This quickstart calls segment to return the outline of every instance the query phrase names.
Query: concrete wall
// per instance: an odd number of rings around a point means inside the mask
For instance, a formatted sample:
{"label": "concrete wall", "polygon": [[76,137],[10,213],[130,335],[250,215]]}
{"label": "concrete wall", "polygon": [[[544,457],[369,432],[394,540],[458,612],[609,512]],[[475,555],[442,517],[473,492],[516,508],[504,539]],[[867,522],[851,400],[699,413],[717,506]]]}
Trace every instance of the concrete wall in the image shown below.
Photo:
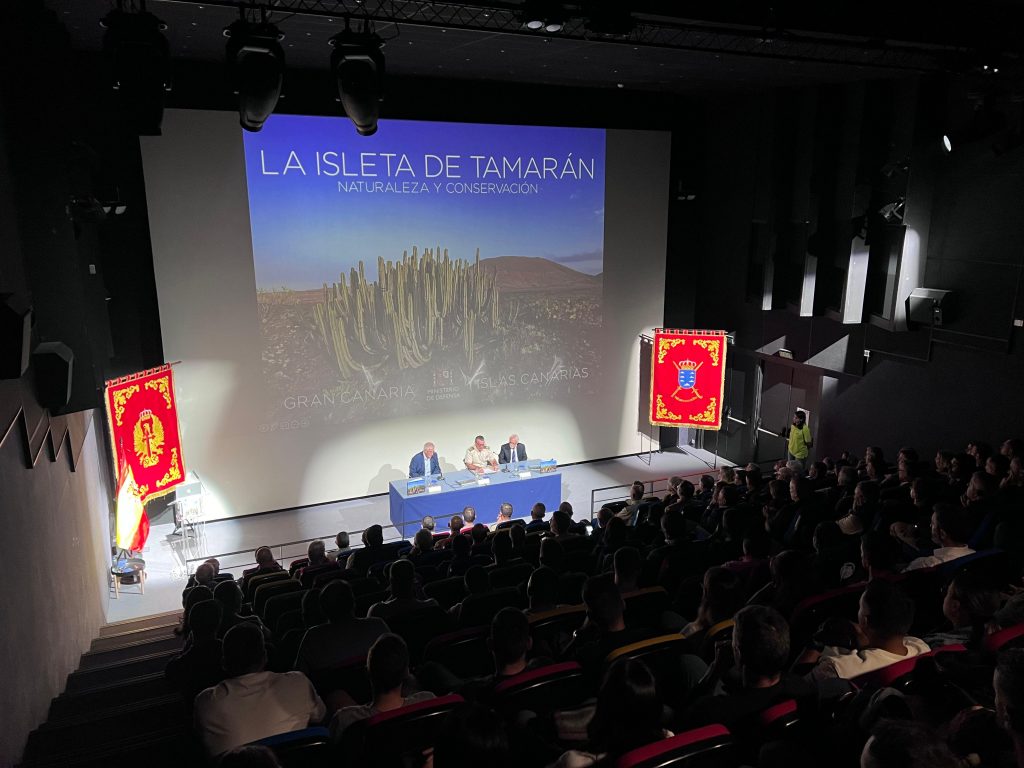
{"label": "concrete wall", "polygon": [[101,419],[94,418],[94,411],[53,418],[30,403],[27,417],[21,401],[32,398],[25,381],[4,381],[0,383],[0,435],[6,435],[0,446],[0,562],[4,565],[5,584],[0,601],[4,625],[0,640],[0,707],[4,721],[0,734],[0,765],[12,765],[20,756],[28,733],[46,719],[50,699],[62,692],[67,675],[74,670],[104,621],[107,586],[106,569],[110,561],[109,513],[111,506]]}

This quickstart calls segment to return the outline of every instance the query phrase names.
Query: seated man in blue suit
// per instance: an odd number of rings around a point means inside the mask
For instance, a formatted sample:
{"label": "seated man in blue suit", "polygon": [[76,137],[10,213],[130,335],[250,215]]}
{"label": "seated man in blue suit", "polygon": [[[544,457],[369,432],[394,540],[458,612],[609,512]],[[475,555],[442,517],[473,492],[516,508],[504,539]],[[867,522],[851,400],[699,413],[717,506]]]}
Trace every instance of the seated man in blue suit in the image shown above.
{"label": "seated man in blue suit", "polygon": [[514,461],[521,462],[525,462],[527,457],[525,444],[520,443],[518,434],[513,434],[509,437],[509,441],[501,446],[499,453],[498,460],[499,464],[508,464]]}
{"label": "seated man in blue suit", "polygon": [[440,473],[440,468],[438,459],[435,452],[435,446],[431,441],[424,444],[423,451],[414,455],[410,461],[409,472],[409,477],[421,477],[426,474],[435,475]]}

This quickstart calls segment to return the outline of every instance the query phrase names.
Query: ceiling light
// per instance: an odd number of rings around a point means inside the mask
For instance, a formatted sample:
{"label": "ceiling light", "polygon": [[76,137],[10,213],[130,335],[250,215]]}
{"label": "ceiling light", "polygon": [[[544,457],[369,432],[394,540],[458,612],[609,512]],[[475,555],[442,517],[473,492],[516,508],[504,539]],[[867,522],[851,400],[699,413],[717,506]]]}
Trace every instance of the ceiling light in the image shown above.
{"label": "ceiling light", "polygon": [[334,48],[331,57],[331,69],[336,81],[339,98],[347,115],[354,123],[359,134],[366,136],[376,133],[379,116],[379,104],[382,99],[385,63],[381,48],[384,41],[370,30],[369,22],[364,23],[363,32],[356,32],[350,29],[347,18],[345,30],[331,38],[330,43]]}
{"label": "ceiling light", "polygon": [[952,143],[950,138],[948,134],[943,134],[942,139],[942,146],[946,152],[952,152]]}
{"label": "ceiling light", "polygon": [[224,35],[229,38],[226,53],[235,91],[238,95],[240,124],[246,130],[258,132],[275,109],[281,95],[285,62],[284,54],[279,41],[284,37],[275,25],[266,22],[254,23],[240,18],[224,30]]}
{"label": "ceiling light", "polygon": [[164,92],[171,88],[169,45],[162,32],[167,26],[154,15],[145,10],[131,14],[123,10],[120,6],[110,12],[99,22],[106,31],[103,38],[103,47],[109,68],[112,88],[117,91],[120,102],[135,130],[141,135],[161,135]]}

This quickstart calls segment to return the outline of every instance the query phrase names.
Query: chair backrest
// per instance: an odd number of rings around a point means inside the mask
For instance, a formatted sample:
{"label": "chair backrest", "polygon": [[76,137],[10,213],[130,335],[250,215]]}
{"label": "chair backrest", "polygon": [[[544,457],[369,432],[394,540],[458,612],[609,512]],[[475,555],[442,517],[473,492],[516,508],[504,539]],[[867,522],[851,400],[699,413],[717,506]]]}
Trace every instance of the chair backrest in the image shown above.
{"label": "chair backrest", "polygon": [[294,610],[300,610],[305,591],[301,590],[272,595],[265,603],[262,617],[263,623],[276,635],[278,622],[282,616]]}
{"label": "chair backrest", "polygon": [[308,557],[303,557],[292,561],[289,565],[288,570],[290,574],[294,575],[295,571],[308,565],[309,560]]}
{"label": "chair backrest", "polygon": [[423,752],[435,746],[437,735],[444,720],[452,710],[464,701],[460,695],[449,695],[420,702],[379,714],[353,724],[343,733],[341,752],[352,759],[346,764],[381,768],[404,764],[406,758],[419,758]]}
{"label": "chair backrest", "polygon": [[321,590],[324,586],[332,581],[345,578],[345,572],[339,568],[327,569],[314,575],[309,587],[316,590]]}
{"label": "chair backrest", "polygon": [[300,582],[304,588],[311,588],[316,578],[316,577],[324,573],[334,572],[339,570],[337,563],[333,561],[327,561],[329,562],[314,566],[307,566],[303,568],[300,578]]}
{"label": "chair backrest", "polygon": [[592,694],[590,682],[585,676],[581,666],[574,662],[564,662],[526,671],[503,681],[496,686],[493,693],[493,706],[499,711],[510,717],[519,711],[527,710],[542,716],[561,710],[577,706]]}
{"label": "chair backrest", "polygon": [[262,584],[255,590],[252,602],[252,612],[262,619],[264,616],[263,610],[266,603],[271,597],[285,593],[301,591],[302,587],[300,583],[293,579],[283,579]]}
{"label": "chair backrest", "polygon": [[568,605],[577,605],[582,604],[583,600],[582,595],[583,587],[588,577],[586,573],[565,573],[559,576],[558,581],[558,588],[557,599],[558,603]]}
{"label": "chair backrest", "polygon": [[372,694],[365,656],[357,656],[344,660],[330,668],[319,669],[309,674],[310,679],[318,693],[322,696],[341,690],[345,691],[355,702],[362,702],[369,701]]}
{"label": "chair backrest", "polygon": [[522,596],[518,589],[511,588],[499,589],[483,594],[467,596],[462,602],[459,617],[459,625],[463,627],[471,627],[489,625],[497,613],[505,607],[522,607]]}
{"label": "chair backrest", "polygon": [[625,620],[628,627],[645,627],[656,628],[661,626],[662,613],[669,608],[668,593],[662,586],[643,588],[625,597]]}
{"label": "chair backrest", "polygon": [[441,607],[446,610],[462,600],[465,594],[464,580],[462,576],[454,576],[434,581],[425,585],[423,589],[426,597],[436,600]]}
{"label": "chair backrest", "polygon": [[323,764],[327,760],[330,739],[328,729],[323,727],[311,727],[269,737],[253,742],[254,745],[261,745],[270,748],[274,753],[283,768],[304,768]]}
{"label": "chair backrest", "polygon": [[860,596],[867,585],[863,582],[842,587],[805,598],[794,609],[790,620],[791,644],[794,652],[800,652],[811,638],[825,619],[836,617],[856,620]]}
{"label": "chair backrest", "polygon": [[410,658],[410,663],[414,666],[420,662],[425,648],[428,642],[435,637],[449,632],[452,628],[451,618],[447,613],[437,606],[430,606],[395,616],[391,616],[386,619],[388,625],[392,632],[401,636],[408,646]]}
{"label": "chair backrest", "polygon": [[917,655],[855,677],[850,682],[862,689],[872,689],[886,687],[902,688],[908,683],[914,670],[921,659],[935,656],[941,653],[962,653],[967,651],[966,646],[959,644],[953,644],[937,648],[927,653]]}
{"label": "chair backrest", "polygon": [[605,666],[609,665],[622,658],[639,659],[646,661],[651,657],[667,653],[672,654],[684,654],[687,647],[687,639],[678,634],[665,634],[626,645],[615,649],[609,653],[605,660]]}
{"label": "chair backrest", "polygon": [[423,654],[424,661],[438,663],[462,678],[481,677],[492,672],[494,668],[494,662],[486,641],[490,631],[489,626],[479,626],[461,630],[434,637],[428,641]]}
{"label": "chair backrest", "polygon": [[249,578],[245,585],[245,593],[244,598],[246,602],[251,602],[254,596],[256,589],[261,585],[273,581],[287,579],[291,578],[287,570],[281,570],[264,574],[254,575]]}
{"label": "chair backrest", "polygon": [[701,643],[700,654],[703,659],[709,663],[713,660],[715,653],[715,647],[718,642],[727,638],[731,638],[735,624],[731,618],[714,625],[707,630]]}
{"label": "chair backrest", "polygon": [[495,590],[511,587],[518,587],[528,580],[533,571],[533,566],[525,562],[507,566],[497,567],[489,571],[488,574],[491,588]]}
{"label": "chair backrest", "polygon": [[985,651],[990,654],[995,654],[1004,649],[1024,646],[1024,624],[1019,624],[998,631],[986,636],[983,640],[983,647]]}
{"label": "chair backrest", "polygon": [[701,727],[633,750],[619,757],[615,764],[617,768],[710,768],[728,768],[735,765],[730,732],[723,726],[718,724]]}

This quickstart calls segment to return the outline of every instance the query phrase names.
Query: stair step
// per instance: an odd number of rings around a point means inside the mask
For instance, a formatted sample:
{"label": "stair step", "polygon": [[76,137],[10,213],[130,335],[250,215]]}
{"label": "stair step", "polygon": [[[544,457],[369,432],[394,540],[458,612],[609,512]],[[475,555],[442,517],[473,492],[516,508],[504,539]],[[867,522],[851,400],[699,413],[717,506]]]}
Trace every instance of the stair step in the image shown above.
{"label": "stair step", "polygon": [[200,766],[206,763],[201,747],[188,728],[164,730],[158,734],[145,734],[137,737],[129,736],[90,750],[78,750],[72,753],[50,756],[40,756],[25,759],[20,768],[108,768],[112,765],[144,765],[148,768],[179,768],[183,766]]}
{"label": "stair step", "polygon": [[173,625],[149,627],[125,631],[121,633],[98,638],[92,641],[89,651],[93,653],[122,648],[138,642],[175,637],[174,630],[178,625],[176,621]]}
{"label": "stair step", "polygon": [[161,671],[121,681],[116,681],[87,690],[62,694],[51,702],[47,724],[56,724],[62,721],[71,720],[86,714],[99,716],[112,709],[176,693],[175,688]]}
{"label": "stair step", "polygon": [[82,693],[150,674],[163,673],[167,663],[178,651],[164,651],[124,661],[111,663],[73,672],[68,678],[64,693],[69,694]]}
{"label": "stair step", "polygon": [[176,625],[179,621],[183,611],[179,610],[165,612],[141,618],[129,619],[105,624],[100,628],[99,637],[105,637],[136,629],[144,629],[157,626]]}
{"label": "stair step", "polygon": [[185,711],[179,696],[174,694],[109,709],[95,717],[88,714],[68,719],[55,724],[45,723],[30,734],[25,752],[25,761],[63,757],[72,757],[77,754],[94,752],[112,745],[119,745],[128,738],[144,737],[152,739],[188,728]]}
{"label": "stair step", "polygon": [[183,639],[176,637],[153,640],[146,640],[127,643],[116,649],[94,652],[88,652],[82,655],[79,670],[86,670],[116,662],[127,661],[156,653],[168,651],[180,651],[183,646]]}

